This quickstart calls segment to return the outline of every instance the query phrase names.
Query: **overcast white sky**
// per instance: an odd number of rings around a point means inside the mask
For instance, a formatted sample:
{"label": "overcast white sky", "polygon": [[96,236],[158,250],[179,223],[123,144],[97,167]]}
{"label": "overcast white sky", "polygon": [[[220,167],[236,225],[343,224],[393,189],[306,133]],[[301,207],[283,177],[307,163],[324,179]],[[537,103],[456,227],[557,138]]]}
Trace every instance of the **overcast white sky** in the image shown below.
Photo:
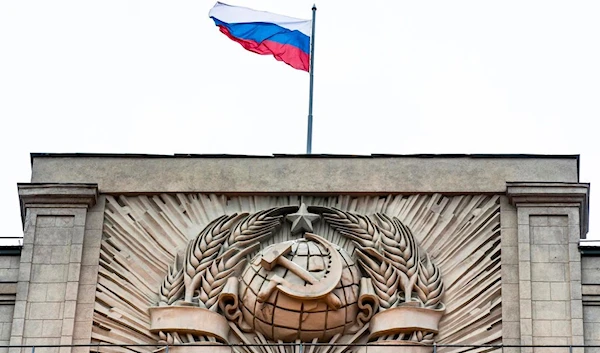
{"label": "overcast white sky", "polygon": [[[600,1],[480,1],[354,1],[328,0],[318,2],[315,64],[314,153],[351,154],[486,153],[581,154],[581,181],[600,185],[600,150],[598,122],[600,114]],[[305,153],[308,75],[268,57],[247,52],[219,32],[207,15],[215,1],[102,0],[44,1],[1,0],[0,7],[0,142],[3,154],[0,178],[0,218],[3,225],[0,236],[22,236],[16,183],[30,181],[30,152],[171,153],[217,153],[240,154]],[[310,18],[313,0],[232,0],[227,3],[303,18]],[[599,208],[593,207],[590,237],[598,239]],[[597,202],[592,191],[592,206]]]}

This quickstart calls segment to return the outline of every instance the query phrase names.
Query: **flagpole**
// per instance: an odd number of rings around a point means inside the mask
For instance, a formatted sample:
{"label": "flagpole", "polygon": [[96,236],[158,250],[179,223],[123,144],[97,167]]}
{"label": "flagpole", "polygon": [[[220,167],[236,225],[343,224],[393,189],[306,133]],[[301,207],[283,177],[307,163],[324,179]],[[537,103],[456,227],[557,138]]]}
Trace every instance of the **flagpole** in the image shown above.
{"label": "flagpole", "polygon": [[309,74],[310,78],[309,101],[308,124],[307,141],[307,154],[311,154],[312,150],[312,129],[313,117],[312,113],[313,103],[313,93],[314,71],[314,52],[315,30],[315,25],[316,11],[317,9],[315,4],[313,4],[312,11],[312,26],[310,56],[310,65]]}

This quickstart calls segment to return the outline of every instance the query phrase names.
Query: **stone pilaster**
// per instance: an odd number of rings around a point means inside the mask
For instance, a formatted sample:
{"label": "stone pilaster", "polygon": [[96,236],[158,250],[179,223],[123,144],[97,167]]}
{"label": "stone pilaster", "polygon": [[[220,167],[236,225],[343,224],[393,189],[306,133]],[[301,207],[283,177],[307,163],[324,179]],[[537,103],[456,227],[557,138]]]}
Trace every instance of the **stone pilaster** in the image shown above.
{"label": "stone pilaster", "polygon": [[[97,184],[18,184],[24,227],[23,245],[10,341],[10,345],[72,344],[80,280],[85,229],[88,208],[94,205],[98,197]],[[56,348],[38,348],[47,352],[59,352]],[[64,348],[61,352],[71,352],[70,348]]]}
{"label": "stone pilaster", "polygon": [[512,205],[516,206],[517,216],[517,232],[520,328],[521,344],[549,345],[584,344],[583,331],[581,281],[581,261],[578,246],[579,239],[585,237],[587,230],[589,184],[573,183],[507,183],[507,194]]}

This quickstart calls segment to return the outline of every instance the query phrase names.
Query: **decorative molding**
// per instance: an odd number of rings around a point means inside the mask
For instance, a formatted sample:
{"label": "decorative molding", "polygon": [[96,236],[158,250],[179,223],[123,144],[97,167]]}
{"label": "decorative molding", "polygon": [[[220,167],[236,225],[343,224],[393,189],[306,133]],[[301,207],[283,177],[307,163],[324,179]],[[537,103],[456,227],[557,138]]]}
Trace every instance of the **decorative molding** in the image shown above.
{"label": "decorative molding", "polygon": [[98,184],[78,184],[56,183],[18,183],[17,185],[21,208],[22,221],[25,222],[26,209],[32,207],[57,208],[66,208],[64,207],[75,208],[80,207],[87,208],[92,207],[96,203],[98,196]]}
{"label": "decorative molding", "polygon": [[558,207],[568,207],[570,206],[579,208],[581,238],[585,239],[588,231],[589,221],[589,201],[590,183],[569,183],[527,182],[507,182],[507,195],[510,201],[514,206],[521,207],[535,207],[539,206]]}

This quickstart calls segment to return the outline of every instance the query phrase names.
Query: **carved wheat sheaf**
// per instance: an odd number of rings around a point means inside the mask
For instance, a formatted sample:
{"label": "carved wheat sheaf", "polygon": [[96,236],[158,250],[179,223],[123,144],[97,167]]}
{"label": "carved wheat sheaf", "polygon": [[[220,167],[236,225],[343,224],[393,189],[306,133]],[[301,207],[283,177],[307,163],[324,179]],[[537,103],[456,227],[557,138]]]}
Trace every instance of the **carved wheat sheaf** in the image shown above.
{"label": "carved wheat sheaf", "polygon": [[246,264],[245,256],[249,253],[258,250],[258,242],[255,245],[241,249],[234,248],[230,249],[216,260],[212,264],[204,273],[199,290],[199,300],[205,308],[213,311],[217,311],[218,305],[217,301],[219,295],[225,286],[228,278],[234,274],[239,274]]}
{"label": "carved wheat sheaf", "polygon": [[404,293],[404,302],[411,301],[413,289],[418,277],[417,271],[418,265],[419,252],[413,236],[410,230],[396,218],[392,219],[383,214],[377,214],[376,216],[379,222],[379,228],[383,236],[381,238],[381,245],[382,251],[392,265],[397,268],[400,278],[400,286]]}
{"label": "carved wheat sheaf", "polygon": [[[198,284],[190,299],[217,311],[213,299],[223,284],[222,278],[228,271],[237,272],[234,261],[229,263],[224,254],[241,243],[240,249],[259,241],[261,249],[269,245],[293,239],[288,225],[271,238],[266,237],[286,211],[268,211],[283,205],[299,205],[301,201],[310,206],[338,210],[324,212],[322,221],[315,224],[314,233],[356,255],[357,261],[375,261],[364,267],[377,268],[378,279],[371,282],[379,297],[392,306],[394,301],[407,301],[406,288],[414,281],[409,300],[417,300],[427,307],[435,307],[443,300],[447,307],[436,337],[437,343],[468,344],[499,344],[502,335],[500,277],[500,217],[499,196],[481,195],[452,196],[432,195],[348,196],[315,197],[309,196],[250,196],[230,197],[202,194],[173,194],[149,196],[106,196],[106,204],[92,336],[93,343],[135,344],[154,344],[158,342],[199,342],[211,338],[165,333],[153,334],[149,332],[148,307],[185,299],[181,284],[183,277],[188,276],[188,284],[195,280]],[[413,332],[414,337],[381,337],[377,339],[411,340],[421,342],[431,342],[431,333]],[[373,248],[388,258],[402,261],[383,261],[367,251],[359,255],[357,243],[362,248]],[[147,348],[137,346],[119,350],[147,352]],[[195,242],[205,229],[212,238]],[[222,216],[235,214],[239,217],[229,223]],[[461,349],[438,348],[438,352],[457,352]],[[177,253],[182,253],[181,261],[174,261]],[[396,299],[391,289],[397,282]],[[402,238],[410,233],[415,241]],[[402,285],[401,272],[408,274]],[[407,227],[405,232],[393,219]],[[249,343],[262,342],[258,336]],[[218,242],[221,251],[212,250]],[[99,351],[112,351],[101,346]],[[186,257],[192,262],[188,267]],[[373,278],[375,274],[363,273]],[[315,348],[312,353],[322,353]]]}
{"label": "carved wheat sheaf", "polygon": [[165,277],[159,291],[159,306],[170,305],[183,297],[184,291],[184,281],[183,268],[179,268],[179,259],[177,255],[173,264],[169,266],[167,275]]}
{"label": "carved wheat sheaf", "polygon": [[185,301],[192,302],[193,295],[195,290],[199,285],[207,269],[216,258],[221,250],[221,246],[231,232],[231,227],[235,225],[239,217],[237,214],[230,216],[221,216],[212,222],[189,244],[185,253],[184,263],[185,269],[184,273],[185,293]]}
{"label": "carved wheat sheaf", "polygon": [[419,260],[419,269],[416,290],[419,298],[426,308],[436,308],[441,301],[441,298],[444,292],[444,285],[439,270],[431,260],[428,254],[423,260]]}
{"label": "carved wheat sheaf", "polygon": [[[358,261],[362,268],[366,271],[373,282],[374,289],[379,298],[380,306],[385,309],[392,307],[398,300],[398,293],[399,275],[397,270],[391,265],[377,252],[372,248],[368,248],[364,251],[357,248]],[[373,260],[374,257],[377,261]]]}

